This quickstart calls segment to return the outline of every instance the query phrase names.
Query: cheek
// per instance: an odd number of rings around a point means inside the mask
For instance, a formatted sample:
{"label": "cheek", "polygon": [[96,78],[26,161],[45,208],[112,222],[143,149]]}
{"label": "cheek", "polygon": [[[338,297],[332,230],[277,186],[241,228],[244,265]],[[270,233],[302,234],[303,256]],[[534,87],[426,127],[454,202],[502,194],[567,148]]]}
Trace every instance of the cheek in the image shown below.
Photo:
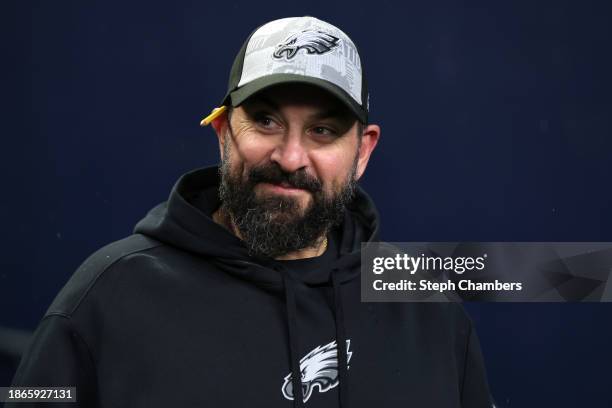
{"label": "cheek", "polygon": [[354,158],[354,156],[343,151],[337,151],[313,153],[312,158],[313,165],[315,166],[319,179],[323,182],[326,192],[330,193],[337,190],[346,183],[352,169]]}
{"label": "cheek", "polygon": [[273,148],[271,145],[264,140],[260,140],[257,138],[245,136],[233,143],[231,155],[232,167],[236,168],[239,167],[242,173],[246,173],[249,169],[266,162],[270,156]]}

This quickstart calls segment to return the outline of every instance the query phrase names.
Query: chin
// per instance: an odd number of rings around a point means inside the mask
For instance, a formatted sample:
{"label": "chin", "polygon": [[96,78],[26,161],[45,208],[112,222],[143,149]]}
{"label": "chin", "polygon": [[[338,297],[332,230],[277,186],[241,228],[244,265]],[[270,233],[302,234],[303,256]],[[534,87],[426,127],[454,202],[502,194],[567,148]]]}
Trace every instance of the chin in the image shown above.
{"label": "chin", "polygon": [[297,208],[293,206],[289,207],[285,207],[279,208],[278,202],[274,202],[269,208],[268,206],[268,212],[271,216],[271,220],[275,222],[292,223],[297,222],[304,217],[310,207],[309,205],[300,205]]}

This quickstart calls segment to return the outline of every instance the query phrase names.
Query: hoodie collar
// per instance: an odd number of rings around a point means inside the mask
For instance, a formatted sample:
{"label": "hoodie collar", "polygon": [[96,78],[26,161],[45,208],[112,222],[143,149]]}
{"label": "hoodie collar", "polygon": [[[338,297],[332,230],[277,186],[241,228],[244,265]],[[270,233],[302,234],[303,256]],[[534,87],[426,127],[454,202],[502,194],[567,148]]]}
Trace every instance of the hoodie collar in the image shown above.
{"label": "hoodie collar", "polygon": [[[147,235],[157,240],[193,253],[214,258],[234,270],[241,264],[254,264],[269,269],[279,262],[269,258],[255,258],[249,255],[246,247],[242,241],[227,229],[213,221],[212,214],[220,205],[218,190],[220,178],[218,165],[196,169],[182,175],[173,186],[168,200],[159,204],[149,211],[145,217],[136,224],[133,232]],[[338,246],[339,257],[327,269],[304,277],[303,282],[309,284],[325,284],[329,282],[329,273],[334,268],[340,271],[339,281],[344,282],[358,277],[362,242],[366,243],[379,240],[379,215],[370,197],[358,186],[353,200],[347,206],[342,223],[334,233],[339,237]],[[275,274],[261,272],[261,275],[249,277],[255,280],[262,279],[269,284],[273,281],[282,286],[281,279]]]}

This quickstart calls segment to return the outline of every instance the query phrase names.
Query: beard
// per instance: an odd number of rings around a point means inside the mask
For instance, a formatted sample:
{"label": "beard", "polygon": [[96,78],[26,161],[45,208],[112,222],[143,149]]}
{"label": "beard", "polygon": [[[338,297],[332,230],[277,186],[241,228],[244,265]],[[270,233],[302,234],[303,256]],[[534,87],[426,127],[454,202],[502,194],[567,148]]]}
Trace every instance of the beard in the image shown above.
{"label": "beard", "polygon": [[[242,177],[242,166],[233,174],[228,137],[224,147],[224,153],[220,168],[221,181],[219,191],[222,208],[240,234],[251,256],[261,256],[274,258],[307,248],[315,247],[320,240],[335,226],[341,224],[346,206],[353,199],[356,186],[357,154],[347,181],[330,194],[326,194],[320,181],[302,169],[292,173],[284,172],[277,163],[272,162],[252,168]],[[302,189],[310,193],[310,199],[303,210],[297,197],[269,193],[258,196],[255,190],[256,185],[263,182],[274,184],[286,183],[289,187]]]}

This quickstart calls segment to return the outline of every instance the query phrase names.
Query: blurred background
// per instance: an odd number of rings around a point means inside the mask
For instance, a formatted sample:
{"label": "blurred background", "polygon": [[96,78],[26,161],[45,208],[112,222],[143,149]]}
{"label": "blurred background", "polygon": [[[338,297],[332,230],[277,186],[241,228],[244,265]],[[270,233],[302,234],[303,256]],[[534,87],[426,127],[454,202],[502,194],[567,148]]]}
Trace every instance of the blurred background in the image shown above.
{"label": "blurred background", "polygon": [[[272,19],[313,14],[346,30],[360,48],[370,90],[371,121],[382,125],[382,138],[361,184],[375,200],[381,213],[383,239],[393,241],[612,241],[612,5],[605,1],[419,2],[283,2],[127,1],[3,1],[0,7],[2,19],[1,178],[0,359],[0,387],[9,385],[21,352],[49,304],[80,263],[97,248],[130,234],[135,223],[154,205],[166,199],[175,180],[185,171],[218,162],[218,146],[211,128],[199,128],[198,123],[223,97],[232,60],[251,30]],[[477,326],[494,395],[500,407],[612,407],[610,364],[612,357],[612,304],[505,304],[477,303],[466,305]]]}

